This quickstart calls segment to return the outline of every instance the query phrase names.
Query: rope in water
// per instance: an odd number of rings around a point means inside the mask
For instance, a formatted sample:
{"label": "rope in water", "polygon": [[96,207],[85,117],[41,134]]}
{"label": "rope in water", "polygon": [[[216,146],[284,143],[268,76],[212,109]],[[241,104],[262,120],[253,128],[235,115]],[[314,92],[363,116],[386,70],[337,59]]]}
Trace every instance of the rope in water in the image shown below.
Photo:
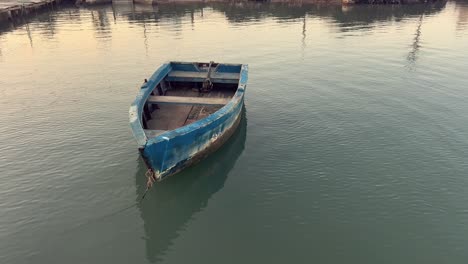
{"label": "rope in water", "polygon": [[66,230],[65,229],[63,233],[68,233],[83,227],[92,223],[95,223],[107,218],[124,212],[125,211],[141,204],[144,199],[149,191],[156,181],[156,179],[157,179],[155,174],[152,170],[148,170],[145,174],[147,178],[147,184],[146,189],[142,196],[138,201],[120,209],[110,213],[94,219],[89,220],[74,227]]}
{"label": "rope in water", "polygon": [[64,231],[60,234],[66,234],[77,230],[89,225],[93,223],[98,223],[98,222],[110,217],[117,215],[126,211],[138,205],[140,203],[138,202],[134,203],[133,203],[123,208],[107,214],[97,218],[91,219],[82,223],[79,224],[71,228],[63,230]]}
{"label": "rope in water", "polygon": [[143,200],[148,192],[151,188],[156,180],[156,176],[154,172],[150,169],[148,169],[145,174],[145,175],[147,178],[147,186],[145,191],[140,200],[140,202],[143,201]]}

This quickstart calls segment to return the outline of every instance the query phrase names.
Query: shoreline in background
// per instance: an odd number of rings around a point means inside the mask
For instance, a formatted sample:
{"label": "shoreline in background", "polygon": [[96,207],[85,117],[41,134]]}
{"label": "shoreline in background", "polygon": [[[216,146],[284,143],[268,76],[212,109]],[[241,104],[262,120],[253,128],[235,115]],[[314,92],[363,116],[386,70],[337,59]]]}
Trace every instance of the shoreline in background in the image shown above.
{"label": "shoreline in background", "polygon": [[149,4],[179,3],[196,2],[200,3],[217,2],[226,2],[239,3],[246,2],[269,3],[289,3],[300,4],[304,3],[317,4],[342,4],[346,5],[351,4],[387,4],[391,5],[412,4],[422,4],[438,2],[445,2],[448,0],[261,0],[257,1],[243,0],[234,0],[236,1],[228,0],[76,0],[76,4],[98,4],[121,3],[126,3]]}
{"label": "shoreline in background", "polygon": [[0,26],[9,22],[15,22],[31,15],[34,15],[41,11],[52,10],[59,5],[68,4],[73,4],[77,6],[88,6],[106,4],[131,4],[154,5],[193,3],[230,3],[238,5],[249,3],[257,3],[259,4],[266,3],[299,5],[306,4],[335,5],[393,5],[416,4],[429,4],[447,2],[447,0],[277,0],[257,1],[239,0],[235,1],[225,0],[43,0],[39,1],[27,0],[5,0],[5,2],[0,3]]}
{"label": "shoreline in background", "polygon": [[54,8],[56,6],[62,3],[63,0],[42,0],[38,1],[28,0],[3,0],[0,4],[0,23],[6,21],[12,21],[17,19],[23,17],[27,16],[42,10]]}

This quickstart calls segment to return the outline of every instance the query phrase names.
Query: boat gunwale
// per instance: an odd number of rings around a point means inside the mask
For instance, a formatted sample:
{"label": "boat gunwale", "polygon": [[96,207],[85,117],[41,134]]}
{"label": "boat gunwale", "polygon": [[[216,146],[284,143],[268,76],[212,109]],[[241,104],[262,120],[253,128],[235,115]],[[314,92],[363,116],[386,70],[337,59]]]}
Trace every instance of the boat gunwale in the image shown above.
{"label": "boat gunwale", "polygon": [[[248,64],[240,64],[218,63],[225,65],[232,65],[241,66],[241,69],[239,73],[239,79],[238,86],[235,93],[226,105],[206,117],[196,121],[188,125],[177,128],[173,130],[169,130],[154,137],[148,138],[142,125],[142,118],[143,104],[147,101],[154,87],[164,79],[172,70],[171,63],[183,63],[187,64],[192,63],[199,63],[197,62],[180,62],[170,61],[172,62],[167,62],[160,66],[147,82],[143,84],[137,96],[130,107],[129,115],[132,131],[140,147],[143,148],[149,143],[153,143],[183,135],[206,126],[225,115],[232,109],[242,100],[245,90],[248,78]],[[147,89],[151,87],[152,89]]]}

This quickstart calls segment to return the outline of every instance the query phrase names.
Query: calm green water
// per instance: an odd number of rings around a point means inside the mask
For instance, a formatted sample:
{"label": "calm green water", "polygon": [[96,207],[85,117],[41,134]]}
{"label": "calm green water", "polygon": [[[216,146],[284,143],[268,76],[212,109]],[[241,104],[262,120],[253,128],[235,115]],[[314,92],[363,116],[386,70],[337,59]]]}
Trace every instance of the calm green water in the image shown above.
{"label": "calm green water", "polygon": [[[250,4],[246,5],[208,4],[149,6],[103,6],[88,8],[66,7],[40,15],[16,26],[1,25],[0,37],[0,263],[373,263],[467,263],[468,257],[468,2],[450,2],[440,6],[359,6],[346,8],[309,5]],[[250,76],[243,123],[231,141],[218,152],[200,164],[164,182],[151,191],[142,204],[134,205],[145,189],[144,168],[128,125],[128,108],[142,82],[165,60],[193,60],[249,63]]]}

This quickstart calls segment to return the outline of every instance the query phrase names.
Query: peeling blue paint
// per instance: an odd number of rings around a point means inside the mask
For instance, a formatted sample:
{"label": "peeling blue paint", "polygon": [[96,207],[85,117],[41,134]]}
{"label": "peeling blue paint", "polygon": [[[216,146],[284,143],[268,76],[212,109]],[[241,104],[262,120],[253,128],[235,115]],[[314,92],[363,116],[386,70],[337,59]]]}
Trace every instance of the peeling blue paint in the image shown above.
{"label": "peeling blue paint", "polygon": [[144,105],[149,96],[156,85],[164,79],[164,78],[172,69],[170,64],[166,63],[161,66],[150,78],[147,82],[142,85],[140,90],[138,94],[132,104],[129,110],[129,115],[130,125],[132,129],[133,134],[140,148],[144,148],[147,141],[147,137],[142,126],[142,114]]}
{"label": "peeling blue paint", "polygon": [[142,113],[144,105],[153,88],[172,70],[194,70],[195,67],[193,63],[169,63],[161,66],[142,87],[137,97],[131,106],[129,114],[132,130],[140,148],[143,148],[142,154],[146,161],[148,166],[158,175],[162,178],[171,174],[181,168],[199,153],[209,148],[218,138],[223,136],[233,126],[240,116],[244,100],[244,95],[248,77],[248,65],[221,64],[217,67],[224,72],[240,72],[240,77],[237,90],[230,102],[216,112],[203,119],[197,121],[189,125],[165,132],[153,138],[147,138],[142,126]]}

